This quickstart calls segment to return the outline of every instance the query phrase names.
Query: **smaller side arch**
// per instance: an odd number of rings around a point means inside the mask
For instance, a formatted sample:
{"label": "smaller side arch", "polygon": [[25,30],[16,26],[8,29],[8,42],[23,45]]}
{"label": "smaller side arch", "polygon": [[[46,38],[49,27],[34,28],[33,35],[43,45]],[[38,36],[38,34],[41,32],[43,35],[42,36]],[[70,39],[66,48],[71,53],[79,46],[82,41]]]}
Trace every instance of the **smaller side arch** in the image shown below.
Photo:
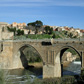
{"label": "smaller side arch", "polygon": [[[77,53],[81,60],[82,62],[82,58],[80,53],[78,52],[80,51],[76,51],[78,50],[71,46],[64,46],[60,49],[59,53],[60,51],[60,59],[62,57],[64,52],[68,49],[72,49],[73,50]],[[61,59],[60,60],[61,62]]]}
{"label": "smaller side arch", "polygon": [[[56,56],[55,56],[55,68],[56,68],[56,71],[57,71],[55,74],[58,74],[58,77],[62,76],[64,74],[62,74],[62,64],[61,64],[61,61],[63,54],[67,49],[72,49],[77,52],[78,55],[78,54],[82,63],[82,58],[81,55],[77,49],[71,46],[64,46],[60,48],[59,51],[56,53]],[[59,72],[57,73],[57,72]]]}

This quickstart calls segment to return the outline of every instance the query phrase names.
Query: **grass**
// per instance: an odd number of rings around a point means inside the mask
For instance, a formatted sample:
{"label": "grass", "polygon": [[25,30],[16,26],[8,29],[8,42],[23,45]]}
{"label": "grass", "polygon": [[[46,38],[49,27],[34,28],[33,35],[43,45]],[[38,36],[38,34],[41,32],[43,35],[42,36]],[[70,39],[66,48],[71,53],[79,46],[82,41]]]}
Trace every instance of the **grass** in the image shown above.
{"label": "grass", "polygon": [[[53,35],[45,34],[29,34],[27,35],[16,36],[15,35],[14,40],[19,39],[19,40],[24,39],[24,40],[29,39],[48,39],[52,38]],[[58,34],[54,36],[56,37],[54,38],[60,38],[62,37]]]}
{"label": "grass", "polygon": [[3,70],[0,69],[0,84],[6,84],[7,74],[9,73],[7,71]]}
{"label": "grass", "polygon": [[1,70],[0,71],[0,84],[5,84],[4,72]]}
{"label": "grass", "polygon": [[45,38],[49,39],[53,37],[47,34],[28,34],[30,35],[26,35],[16,36],[14,37],[15,41],[17,39],[47,39]]}
{"label": "grass", "polygon": [[35,35],[30,35],[29,33],[28,38],[33,39],[37,39],[35,38],[39,39],[43,39],[48,38],[48,39],[52,38],[50,35],[46,34],[41,34],[43,35],[39,34]]}

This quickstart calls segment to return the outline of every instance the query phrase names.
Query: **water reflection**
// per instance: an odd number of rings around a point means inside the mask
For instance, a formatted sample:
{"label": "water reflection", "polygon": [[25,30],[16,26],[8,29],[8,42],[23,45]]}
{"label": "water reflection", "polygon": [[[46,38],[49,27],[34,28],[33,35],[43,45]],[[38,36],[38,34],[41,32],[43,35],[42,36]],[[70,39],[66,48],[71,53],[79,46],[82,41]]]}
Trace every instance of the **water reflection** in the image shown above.
{"label": "water reflection", "polygon": [[35,68],[29,68],[28,70],[26,69],[19,69],[9,70],[8,72],[7,79],[6,80],[7,84],[11,83],[14,84],[24,84],[29,81],[31,82],[37,77],[38,78],[42,78],[42,68],[37,68],[33,67]]}

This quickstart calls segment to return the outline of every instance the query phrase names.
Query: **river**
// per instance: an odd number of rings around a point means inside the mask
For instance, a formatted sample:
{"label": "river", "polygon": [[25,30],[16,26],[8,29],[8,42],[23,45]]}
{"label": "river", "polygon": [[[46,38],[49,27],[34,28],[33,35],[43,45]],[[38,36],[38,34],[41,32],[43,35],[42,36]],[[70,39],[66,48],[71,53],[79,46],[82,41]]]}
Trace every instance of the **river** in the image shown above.
{"label": "river", "polygon": [[[42,68],[37,68],[33,67],[35,68],[31,68],[27,70],[25,69],[21,69],[9,70],[8,72],[7,79],[6,77],[7,84],[11,83],[14,84],[26,84],[27,82],[31,82],[36,78],[42,78]],[[73,62],[69,64],[69,66],[64,69],[63,74],[64,75],[79,75],[81,72],[81,62]]]}
{"label": "river", "polygon": [[36,78],[42,78],[42,68],[37,68],[33,67],[35,68],[31,68],[27,70],[25,69],[19,69],[9,70],[8,72],[8,76],[7,74],[6,80],[7,84],[10,84],[8,83],[12,84],[11,83],[14,84],[26,84],[27,82],[31,82]]}
{"label": "river", "polygon": [[63,72],[63,75],[80,75],[81,71],[81,62],[79,61],[74,61],[72,62],[68,65],[69,66],[65,68]]}

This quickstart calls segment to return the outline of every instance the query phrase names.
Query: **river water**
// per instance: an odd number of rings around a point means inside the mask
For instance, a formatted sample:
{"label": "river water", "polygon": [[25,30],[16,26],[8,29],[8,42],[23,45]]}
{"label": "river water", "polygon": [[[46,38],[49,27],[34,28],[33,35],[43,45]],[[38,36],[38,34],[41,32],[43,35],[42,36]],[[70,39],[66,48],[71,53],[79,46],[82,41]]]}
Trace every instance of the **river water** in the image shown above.
{"label": "river water", "polygon": [[[14,84],[25,84],[29,82],[30,81],[31,82],[36,78],[42,78],[42,68],[37,68],[33,67],[35,68],[31,68],[27,70],[25,69],[21,69],[9,70],[8,72],[7,79],[6,77],[7,84],[11,83]],[[73,62],[69,64],[69,66],[64,69],[63,74],[64,75],[79,75],[81,72],[81,62]]]}
{"label": "river water", "polygon": [[63,75],[80,75],[81,71],[81,62],[79,61],[74,61],[70,63],[68,67],[67,66],[63,72]]}
{"label": "river water", "polygon": [[31,68],[27,70],[25,69],[21,69],[9,70],[8,72],[8,76],[7,74],[6,80],[7,84],[10,84],[8,83],[13,84],[25,84],[31,82],[29,83],[34,82],[32,81],[36,78],[42,78],[42,68]]}

